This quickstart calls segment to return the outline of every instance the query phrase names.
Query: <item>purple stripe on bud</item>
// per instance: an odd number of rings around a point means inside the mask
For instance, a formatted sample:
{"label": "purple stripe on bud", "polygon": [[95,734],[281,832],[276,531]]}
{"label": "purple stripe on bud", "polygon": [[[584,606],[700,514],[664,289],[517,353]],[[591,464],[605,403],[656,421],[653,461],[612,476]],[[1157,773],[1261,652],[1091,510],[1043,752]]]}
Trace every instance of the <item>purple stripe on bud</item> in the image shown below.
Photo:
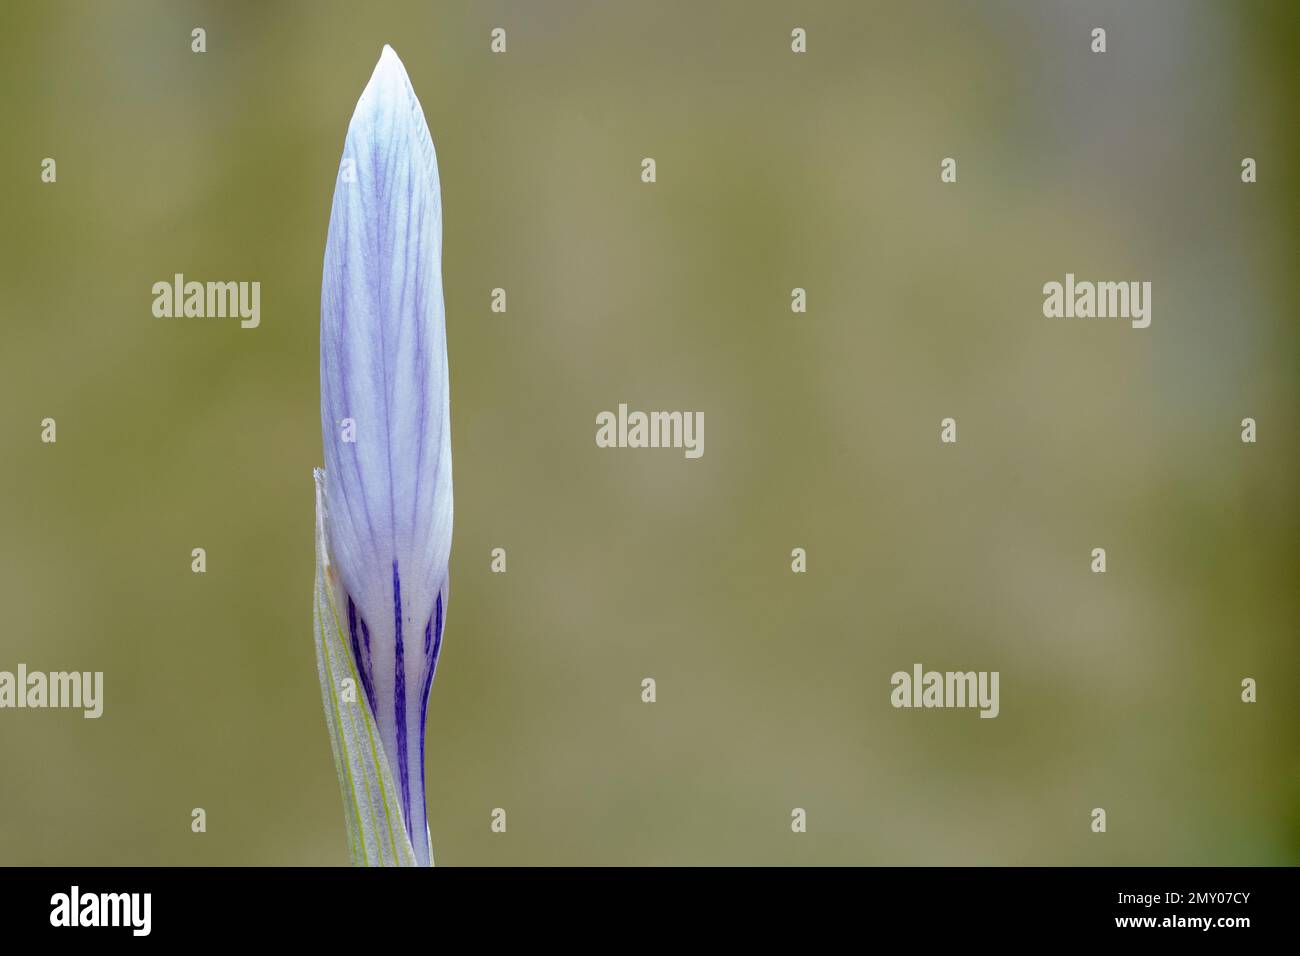
{"label": "purple stripe on bud", "polygon": [[395,637],[394,712],[396,731],[400,789],[404,816],[413,844],[416,836],[411,829],[414,825],[411,814],[406,725],[406,695],[402,617],[401,589],[398,565],[395,560],[392,567]]}
{"label": "purple stripe on bud", "polygon": [[353,599],[348,597],[348,613],[351,649],[368,703],[373,715],[376,711],[377,705],[371,676],[369,672],[369,637],[364,621],[360,621],[362,631],[365,633],[365,645],[366,653],[363,655],[357,632],[358,619]]}

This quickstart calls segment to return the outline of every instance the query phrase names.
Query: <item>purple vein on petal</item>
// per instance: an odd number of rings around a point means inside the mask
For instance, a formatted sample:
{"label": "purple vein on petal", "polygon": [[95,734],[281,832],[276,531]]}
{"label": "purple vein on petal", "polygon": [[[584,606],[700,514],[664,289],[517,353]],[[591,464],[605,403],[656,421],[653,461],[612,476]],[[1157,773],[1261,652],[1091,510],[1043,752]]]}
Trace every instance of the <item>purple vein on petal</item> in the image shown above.
{"label": "purple vein on petal", "polygon": [[414,845],[414,832],[410,812],[410,796],[408,758],[406,743],[406,720],[404,654],[402,627],[402,611],[400,581],[398,563],[393,560],[393,579],[395,635],[394,710],[396,725],[397,752],[399,767],[399,779],[405,822]]}
{"label": "purple vein on petal", "polygon": [[364,620],[360,621],[361,628],[365,635],[365,652],[364,657],[358,637],[358,618],[353,600],[349,595],[348,600],[348,617],[351,645],[351,649],[369,706],[372,714],[376,713],[377,704],[369,667],[369,637]]}
{"label": "purple vein on petal", "polygon": [[[424,677],[422,683],[421,699],[425,704],[420,711],[420,753],[424,754],[426,737],[427,705],[439,655],[443,625],[443,609],[442,594],[440,590],[435,603],[435,613],[426,626],[425,639],[425,654]],[[421,790],[425,792],[426,786],[424,760],[421,760]]]}

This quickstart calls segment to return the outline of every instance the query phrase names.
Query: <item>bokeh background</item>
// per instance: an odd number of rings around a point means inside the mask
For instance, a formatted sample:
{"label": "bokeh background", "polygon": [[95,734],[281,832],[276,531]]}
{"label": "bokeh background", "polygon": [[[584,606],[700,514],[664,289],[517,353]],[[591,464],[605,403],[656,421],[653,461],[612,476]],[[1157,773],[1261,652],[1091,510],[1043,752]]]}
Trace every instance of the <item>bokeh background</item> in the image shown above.
{"label": "bokeh background", "polygon": [[[331,196],[348,118],[385,41],[400,53],[421,99],[441,160],[457,514],[448,627],[429,715],[430,823],[439,864],[1255,864],[1300,862],[1297,436],[1296,179],[1300,34],[1292,2],[924,3],[16,2],[0,6],[0,216],[0,606],[0,669],[103,670],[106,712],[0,711],[0,864],[344,864],[346,841],[312,653],[312,467],[321,463],[317,363],[320,273]],[[1001,715],[891,709],[889,675],[918,661],[931,668],[1001,671]],[[1065,275],[1153,282],[1153,325],[1043,319],[1041,286]],[[706,455],[597,449],[594,415],[617,406],[704,411]],[[150,286],[174,275],[262,282],[262,323],[153,318]],[[939,444],[942,417],[958,419],[958,445]],[[942,157],[958,158],[958,184],[939,183]],[[507,28],[508,54],[489,53],[489,30]],[[508,574],[489,573],[491,548],[507,548]],[[1088,51],[1092,26],[1108,29],[1108,53]],[[789,312],[792,287],[808,289],[809,313]],[[808,574],[790,573],[791,548],[808,549]],[[808,30],[809,53],[789,52],[792,27]],[[1088,573],[1096,546],[1108,548],[1109,573]],[[1242,677],[1259,681],[1259,703],[1239,701]],[[1244,416],[1259,421],[1258,444],[1238,440]],[[190,573],[191,548],[207,548],[208,573]],[[508,833],[490,833],[491,808],[508,810]],[[808,833],[790,833],[791,808],[808,810]],[[1239,181],[1244,156],[1259,161],[1259,183]],[[488,311],[495,286],[509,290],[505,316]],[[58,420],[57,445],[39,442],[43,417]],[[643,156],[657,159],[658,183],[640,183]],[[1107,834],[1089,832],[1095,806],[1109,811]],[[639,701],[644,676],[657,678],[658,703]],[[191,808],[207,810],[208,832],[190,833]],[[193,27],[207,29],[207,53],[189,51]],[[45,156],[57,159],[57,184],[39,181]]]}

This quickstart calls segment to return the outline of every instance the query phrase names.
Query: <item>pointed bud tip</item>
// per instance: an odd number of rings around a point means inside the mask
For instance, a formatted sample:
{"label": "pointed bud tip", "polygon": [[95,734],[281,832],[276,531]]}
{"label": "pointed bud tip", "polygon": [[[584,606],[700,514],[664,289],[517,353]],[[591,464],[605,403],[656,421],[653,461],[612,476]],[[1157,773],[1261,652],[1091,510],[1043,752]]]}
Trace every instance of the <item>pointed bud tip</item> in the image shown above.
{"label": "pointed bud tip", "polygon": [[401,60],[391,46],[385,44],[368,82],[359,99],[353,118],[354,123],[363,118],[368,121],[375,117],[384,115],[401,105],[418,104],[410,79]]}
{"label": "pointed bud tip", "polygon": [[349,124],[349,136],[358,128],[374,130],[377,135],[391,135],[394,124],[407,125],[413,112],[422,131],[416,135],[427,137],[423,113],[404,65],[390,45],[384,45],[379,58],[358,100]]}
{"label": "pointed bud tip", "polygon": [[409,82],[404,64],[390,45],[385,44],[372,74],[371,83],[396,81],[402,83]]}

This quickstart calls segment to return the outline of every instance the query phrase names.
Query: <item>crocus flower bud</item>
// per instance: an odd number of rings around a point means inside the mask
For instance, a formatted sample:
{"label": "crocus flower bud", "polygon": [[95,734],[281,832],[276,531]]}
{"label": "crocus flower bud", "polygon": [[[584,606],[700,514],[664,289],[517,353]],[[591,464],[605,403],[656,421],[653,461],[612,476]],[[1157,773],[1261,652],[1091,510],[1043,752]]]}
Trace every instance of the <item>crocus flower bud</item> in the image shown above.
{"label": "crocus flower bud", "polygon": [[[372,763],[390,774],[394,793],[354,785],[352,810],[392,802],[382,813],[402,822],[417,864],[432,863],[425,804],[424,751],[427,703],[445,621],[453,514],[448,374],[441,266],[442,211],[436,154],[423,113],[403,65],[386,45],[350,121],[331,209],[322,280],[320,342],[321,420],[325,463],[319,522],[318,620],[318,661],[336,637],[351,660],[324,660],[322,687],[333,736],[346,738],[349,719],[365,730],[365,716],[345,713],[347,706],[367,709],[383,751]],[[355,672],[357,703],[338,700],[336,682]],[[348,804],[346,769],[344,758],[339,769]],[[347,739],[334,742],[337,763]]]}

